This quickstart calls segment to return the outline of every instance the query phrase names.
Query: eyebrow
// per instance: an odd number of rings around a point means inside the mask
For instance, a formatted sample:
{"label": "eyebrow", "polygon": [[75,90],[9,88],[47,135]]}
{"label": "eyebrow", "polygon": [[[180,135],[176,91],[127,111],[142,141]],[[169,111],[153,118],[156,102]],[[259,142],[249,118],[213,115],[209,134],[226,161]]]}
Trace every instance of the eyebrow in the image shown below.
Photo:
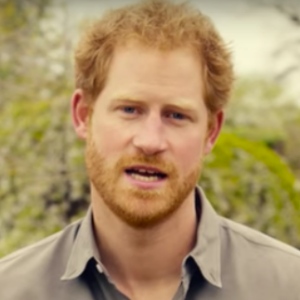
{"label": "eyebrow", "polygon": [[139,98],[137,97],[127,96],[123,94],[121,95],[117,95],[113,97],[111,103],[112,101],[112,105],[113,104],[121,102],[133,102],[139,104],[137,103],[141,104],[146,102],[144,101],[143,101]]}

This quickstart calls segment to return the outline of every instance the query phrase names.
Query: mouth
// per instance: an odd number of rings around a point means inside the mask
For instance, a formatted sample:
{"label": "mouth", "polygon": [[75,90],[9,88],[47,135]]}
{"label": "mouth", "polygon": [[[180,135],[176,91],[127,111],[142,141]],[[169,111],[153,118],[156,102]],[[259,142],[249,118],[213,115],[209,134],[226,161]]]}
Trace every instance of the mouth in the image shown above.
{"label": "mouth", "polygon": [[156,168],[145,166],[136,166],[125,169],[125,173],[129,176],[135,180],[146,182],[152,182],[159,181],[163,180],[167,178],[167,174],[160,170]]}

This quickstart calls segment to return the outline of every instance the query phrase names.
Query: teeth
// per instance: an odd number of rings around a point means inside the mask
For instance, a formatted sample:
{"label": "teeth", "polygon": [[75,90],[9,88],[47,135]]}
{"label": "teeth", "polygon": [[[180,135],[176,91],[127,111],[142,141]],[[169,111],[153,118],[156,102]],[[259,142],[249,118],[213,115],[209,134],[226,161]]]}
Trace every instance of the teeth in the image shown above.
{"label": "teeth", "polygon": [[136,174],[132,173],[134,174],[131,174],[131,178],[132,177],[137,180],[148,182],[152,181],[156,181],[160,178],[157,176],[144,176]]}
{"label": "teeth", "polygon": [[139,172],[142,173],[154,174],[155,172],[155,171],[143,169],[138,169]]}

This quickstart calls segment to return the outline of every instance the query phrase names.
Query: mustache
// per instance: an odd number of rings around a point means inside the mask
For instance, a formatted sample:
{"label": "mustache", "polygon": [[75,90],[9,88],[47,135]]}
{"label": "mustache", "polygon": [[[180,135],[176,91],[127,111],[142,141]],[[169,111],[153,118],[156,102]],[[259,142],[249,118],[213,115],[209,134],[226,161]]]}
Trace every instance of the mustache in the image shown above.
{"label": "mustache", "polygon": [[[109,164],[111,166],[108,168],[112,168],[117,172],[121,173],[127,168],[131,167],[135,165],[146,165],[150,167],[156,168],[160,170],[164,173],[170,175],[175,175],[178,173],[176,168],[174,164],[164,158],[159,154],[150,155],[146,155],[142,153],[138,153],[130,155],[126,153],[118,159],[113,165]],[[105,157],[97,148],[93,140],[94,139],[89,139],[86,145],[85,152],[86,150],[86,161],[88,157],[91,164],[98,165],[105,165]]]}

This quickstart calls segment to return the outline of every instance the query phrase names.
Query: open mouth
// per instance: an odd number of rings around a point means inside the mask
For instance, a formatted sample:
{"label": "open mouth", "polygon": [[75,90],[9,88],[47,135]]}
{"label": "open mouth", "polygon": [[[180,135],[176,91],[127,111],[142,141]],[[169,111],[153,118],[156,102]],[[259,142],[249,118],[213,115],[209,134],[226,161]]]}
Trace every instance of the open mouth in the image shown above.
{"label": "open mouth", "polygon": [[154,181],[159,181],[166,178],[167,176],[166,174],[156,169],[150,168],[137,167],[133,167],[125,170],[126,173],[134,179],[136,180],[149,182]]}

